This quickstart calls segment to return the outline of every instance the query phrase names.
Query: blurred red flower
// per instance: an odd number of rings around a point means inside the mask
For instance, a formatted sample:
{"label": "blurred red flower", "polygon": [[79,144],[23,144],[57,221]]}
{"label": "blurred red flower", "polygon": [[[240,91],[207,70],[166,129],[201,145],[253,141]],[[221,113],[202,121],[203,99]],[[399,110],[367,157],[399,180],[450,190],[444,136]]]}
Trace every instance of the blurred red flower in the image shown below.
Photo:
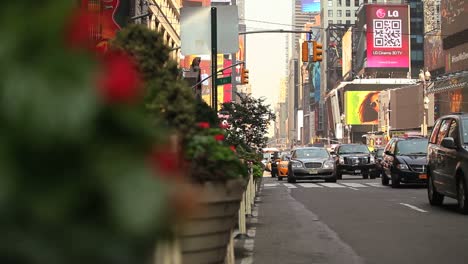
{"label": "blurred red flower", "polygon": [[231,144],[230,149],[234,152],[236,152],[236,147],[232,145]]}
{"label": "blurred red flower", "polygon": [[210,124],[207,122],[200,122],[196,125],[200,128],[206,129],[210,127]]}
{"label": "blurred red flower", "polygon": [[217,134],[219,135],[215,135],[214,137],[216,141],[223,141],[225,138],[223,134]]}
{"label": "blurred red flower", "polygon": [[103,66],[103,70],[98,80],[98,88],[105,101],[112,103],[127,103],[135,101],[140,92],[140,77],[135,65],[129,56],[121,52],[112,51],[105,54],[102,58]]}
{"label": "blurred red flower", "polygon": [[161,148],[158,148],[151,153],[150,158],[150,164],[154,171],[156,175],[161,176],[163,178],[167,178],[171,177],[171,178],[175,175],[181,175],[181,164],[179,160],[179,156],[177,152],[165,151]]}
{"label": "blurred red flower", "polygon": [[220,123],[219,127],[222,129],[227,129],[231,126],[226,122],[228,121],[224,121]]}

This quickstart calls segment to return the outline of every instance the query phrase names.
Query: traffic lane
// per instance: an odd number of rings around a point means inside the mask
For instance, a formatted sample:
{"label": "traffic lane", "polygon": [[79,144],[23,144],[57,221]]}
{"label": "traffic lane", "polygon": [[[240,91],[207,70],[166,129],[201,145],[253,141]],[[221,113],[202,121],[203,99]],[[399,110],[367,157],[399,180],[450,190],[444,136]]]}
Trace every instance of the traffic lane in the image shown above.
{"label": "traffic lane", "polygon": [[[272,188],[263,188],[260,197],[258,222],[256,225],[256,231],[254,251],[254,263],[276,263],[301,264],[305,263],[348,264],[359,264],[363,263],[356,253],[347,245],[340,240],[336,233],[317,218],[317,216],[308,210],[300,203],[291,197],[289,189],[284,186]],[[263,179],[263,184],[269,184],[277,182],[273,179]]]}
{"label": "traffic lane", "polygon": [[[356,253],[364,259],[366,263],[386,264],[395,263],[464,263],[463,259],[468,259],[468,253],[465,249],[468,239],[467,217],[457,213],[453,210],[453,203],[441,208],[434,208],[429,206],[426,199],[426,190],[422,188],[409,188],[393,189],[389,187],[377,188],[367,187],[369,188],[361,188],[357,191],[349,188],[317,188],[311,189],[299,188],[291,190],[291,196],[316,215],[333,230],[337,233],[342,240],[353,248]],[[428,212],[420,212],[401,203],[415,206]]]}

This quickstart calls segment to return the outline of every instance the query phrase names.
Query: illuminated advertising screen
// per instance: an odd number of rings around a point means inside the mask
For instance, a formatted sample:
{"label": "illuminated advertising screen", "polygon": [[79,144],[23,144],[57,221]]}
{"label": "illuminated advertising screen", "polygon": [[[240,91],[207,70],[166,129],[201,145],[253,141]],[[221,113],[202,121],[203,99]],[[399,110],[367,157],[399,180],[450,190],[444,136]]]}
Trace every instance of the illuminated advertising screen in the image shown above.
{"label": "illuminated advertising screen", "polygon": [[301,11],[304,12],[320,12],[320,0],[301,0]]}
{"label": "illuminated advertising screen", "polygon": [[444,36],[447,37],[464,30],[468,28],[468,24],[466,21],[468,14],[468,1],[464,0],[442,0],[441,3],[441,12],[440,10],[441,18],[441,28]]}
{"label": "illuminated advertising screen", "polygon": [[410,52],[409,13],[408,5],[367,5],[366,13],[367,17],[367,68],[410,68]]}
{"label": "illuminated advertising screen", "polygon": [[380,91],[346,91],[345,94],[345,117],[346,124],[357,125],[378,124],[379,100],[379,95]]}

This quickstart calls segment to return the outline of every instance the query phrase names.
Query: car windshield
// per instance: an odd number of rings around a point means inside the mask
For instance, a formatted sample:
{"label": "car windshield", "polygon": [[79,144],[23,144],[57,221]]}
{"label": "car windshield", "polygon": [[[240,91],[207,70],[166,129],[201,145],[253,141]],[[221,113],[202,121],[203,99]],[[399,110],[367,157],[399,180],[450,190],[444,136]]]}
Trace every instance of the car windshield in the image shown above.
{"label": "car windshield", "polygon": [[339,154],[368,154],[369,152],[369,150],[366,145],[344,145],[339,147]]}
{"label": "car windshield", "polygon": [[311,158],[328,158],[329,156],[328,152],[324,149],[298,149],[297,151],[296,149],[295,157],[298,158],[308,159]]}
{"label": "car windshield", "polygon": [[464,144],[468,144],[468,119],[463,119],[462,123],[463,131],[462,130],[463,140]]}
{"label": "car windshield", "polygon": [[426,155],[427,153],[428,140],[426,139],[416,139],[414,140],[405,140],[398,142],[396,150],[396,155]]}

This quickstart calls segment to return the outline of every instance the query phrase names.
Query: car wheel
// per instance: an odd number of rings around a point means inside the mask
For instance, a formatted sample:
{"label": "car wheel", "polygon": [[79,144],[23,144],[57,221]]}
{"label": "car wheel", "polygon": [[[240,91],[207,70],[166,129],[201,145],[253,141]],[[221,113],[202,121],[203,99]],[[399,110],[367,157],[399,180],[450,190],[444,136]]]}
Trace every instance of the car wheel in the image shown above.
{"label": "car wheel", "polygon": [[337,182],[337,178],[335,175],[334,177],[325,179],[325,183],[326,182],[334,183]]}
{"label": "car wheel", "polygon": [[337,179],[341,180],[342,178],[342,173],[340,172],[336,172],[335,175],[336,175],[336,179]]}
{"label": "car wheel", "polygon": [[370,172],[370,179],[375,179],[377,177],[377,173],[376,172],[372,172],[371,174]]}
{"label": "car wheel", "polygon": [[369,172],[363,172],[362,177],[363,175],[363,179],[368,179],[369,177]]}
{"label": "car wheel", "polygon": [[295,183],[296,181],[295,176],[294,178],[293,172],[289,171],[288,170],[288,174],[287,179],[288,183]]}
{"label": "car wheel", "polygon": [[435,188],[432,178],[429,172],[429,170],[427,174],[428,176],[428,187],[427,185],[428,199],[430,204],[436,206],[436,205],[440,205],[442,204],[444,199],[444,195],[440,194]]}
{"label": "car wheel", "polygon": [[382,185],[387,186],[389,185],[389,178],[384,174],[386,173],[382,173],[381,177],[381,181]]}
{"label": "car wheel", "polygon": [[468,214],[468,196],[466,184],[464,177],[464,176],[461,175],[457,186],[457,192],[458,208],[460,212],[464,214]]}
{"label": "car wheel", "polygon": [[400,180],[398,175],[396,174],[392,174],[391,177],[391,187],[394,188],[399,188],[400,186]]}
{"label": "car wheel", "polygon": [[278,181],[282,181],[283,177],[284,176],[278,176]]}

